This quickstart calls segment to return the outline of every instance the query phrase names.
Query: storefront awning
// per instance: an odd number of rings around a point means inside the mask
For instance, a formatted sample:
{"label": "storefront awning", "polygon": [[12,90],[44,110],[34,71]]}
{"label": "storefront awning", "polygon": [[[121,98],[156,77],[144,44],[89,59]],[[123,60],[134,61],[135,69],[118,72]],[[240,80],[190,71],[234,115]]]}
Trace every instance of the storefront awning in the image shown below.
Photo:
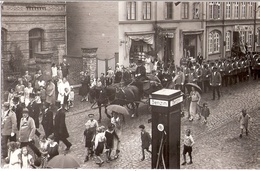
{"label": "storefront awning", "polygon": [[198,30],[182,30],[182,34],[185,35],[197,35],[202,34],[204,30],[202,29]]}
{"label": "storefront awning", "polygon": [[127,32],[125,33],[128,38],[135,41],[143,40],[146,43],[152,45],[154,44],[154,33],[156,32],[152,31],[148,31],[150,32]]}
{"label": "storefront awning", "polygon": [[145,31],[143,32],[126,32],[124,33],[128,36],[135,35],[144,35],[151,34],[155,34],[155,31]]}

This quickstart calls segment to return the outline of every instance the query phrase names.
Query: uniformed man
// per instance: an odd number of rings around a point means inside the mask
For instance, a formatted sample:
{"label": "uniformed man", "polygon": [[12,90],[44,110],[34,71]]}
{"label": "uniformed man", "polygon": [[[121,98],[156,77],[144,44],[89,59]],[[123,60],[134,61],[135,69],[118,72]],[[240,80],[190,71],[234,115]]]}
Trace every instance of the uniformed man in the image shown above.
{"label": "uniformed man", "polygon": [[217,91],[218,97],[219,100],[220,98],[220,88],[222,80],[221,75],[218,71],[216,66],[214,66],[213,69],[210,79],[210,85],[212,86],[213,92],[213,99],[211,100],[215,100],[215,91]]}
{"label": "uniformed man", "polygon": [[231,75],[232,73],[232,85],[233,83],[236,84],[237,82],[237,63],[233,58],[232,65],[232,70]]}
{"label": "uniformed man", "polygon": [[120,63],[117,63],[115,71],[115,74],[114,83],[120,83],[122,79],[122,73],[123,75],[122,70],[122,69],[120,65],[118,64]]}
{"label": "uniformed man", "polygon": [[195,67],[194,65],[193,68],[192,66],[188,75],[188,83],[192,83],[197,84],[197,77]]}
{"label": "uniformed man", "polygon": [[218,71],[220,72],[222,79],[222,84],[221,82],[222,86],[224,83],[225,69],[225,68],[224,64],[225,66],[224,61],[219,61],[218,64]]}
{"label": "uniformed man", "polygon": [[202,77],[203,85],[204,89],[204,93],[205,93],[209,90],[211,89],[210,86],[209,82],[210,80],[211,70],[210,72],[209,65],[208,64],[204,64],[204,68],[203,66],[204,69]]}
{"label": "uniformed man", "polygon": [[230,68],[231,66],[229,60],[225,60],[224,65],[224,71],[223,80],[223,84],[222,85],[226,87],[228,86],[229,82],[229,75],[231,71],[232,68]]}
{"label": "uniformed man", "polygon": [[197,64],[196,73],[198,86],[202,89],[203,89],[203,83],[202,79],[203,71],[202,66],[198,65]]}
{"label": "uniformed man", "polygon": [[167,68],[165,66],[164,71],[162,74],[162,80],[161,80],[163,87],[167,88],[171,81],[172,81],[172,77]]}

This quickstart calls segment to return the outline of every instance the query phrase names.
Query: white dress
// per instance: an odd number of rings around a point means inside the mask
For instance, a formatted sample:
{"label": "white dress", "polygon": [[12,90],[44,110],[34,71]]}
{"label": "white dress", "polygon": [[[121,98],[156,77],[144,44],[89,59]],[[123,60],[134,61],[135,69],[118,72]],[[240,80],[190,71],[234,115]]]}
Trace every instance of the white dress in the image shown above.
{"label": "white dress", "polygon": [[30,97],[29,99],[30,93],[34,92],[33,91],[33,87],[29,88],[30,87],[26,87],[24,90],[24,99],[25,107],[26,105],[27,107],[30,102]]}
{"label": "white dress", "polygon": [[145,59],[145,63],[146,73],[151,73],[151,58],[149,57]]}
{"label": "white dress", "polygon": [[68,80],[67,82],[63,83],[65,82],[60,82],[58,85],[58,94],[59,92],[58,96],[57,101],[61,102],[59,103],[62,104],[64,103],[64,101],[65,88],[68,88],[69,92],[70,90],[70,86]]}
{"label": "white dress", "polygon": [[22,169],[28,169],[32,168],[30,164],[32,159],[32,156],[29,154],[25,156],[22,154]]}
{"label": "white dress", "polygon": [[17,163],[17,162],[21,162],[18,156],[20,153],[21,155],[21,149],[17,149],[13,152],[10,152],[10,158],[9,165],[9,169],[15,170],[17,169],[21,169],[21,163]]}

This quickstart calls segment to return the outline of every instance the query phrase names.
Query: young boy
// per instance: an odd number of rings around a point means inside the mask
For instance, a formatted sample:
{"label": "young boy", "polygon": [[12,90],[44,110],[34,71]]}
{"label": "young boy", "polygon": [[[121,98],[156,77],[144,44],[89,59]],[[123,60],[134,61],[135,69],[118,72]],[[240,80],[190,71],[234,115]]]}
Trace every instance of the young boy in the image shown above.
{"label": "young boy", "polygon": [[239,118],[241,132],[240,134],[240,138],[242,138],[243,131],[245,128],[246,132],[246,135],[248,135],[248,123],[251,118],[250,115],[248,115],[245,109],[242,109],[242,113]]}
{"label": "young boy", "polygon": [[85,158],[84,162],[86,162],[90,159],[89,158],[93,153],[93,149],[95,137],[95,135],[93,131],[91,131],[89,126],[86,126],[86,128],[83,135],[84,135],[85,145],[86,150],[85,153]]}
{"label": "young boy", "polygon": [[74,107],[74,98],[75,96],[74,89],[71,85],[71,90],[69,94],[68,103],[69,103],[69,107]]}
{"label": "young boy", "polygon": [[141,160],[142,162],[145,158],[145,155],[144,150],[145,150],[151,154],[152,153],[149,149],[151,142],[151,137],[149,133],[147,131],[146,133],[145,127],[144,125],[140,125],[139,127],[141,132],[141,136],[142,146],[141,144],[142,150],[142,156],[143,156]]}
{"label": "young boy", "polygon": [[190,129],[187,129],[186,132],[184,139],[184,146],[183,153],[184,163],[183,161],[182,165],[186,165],[187,163],[186,160],[186,153],[188,153],[190,158],[190,162],[188,164],[192,164],[193,163],[192,160],[192,146],[194,145],[194,141],[192,135],[191,137],[191,133]]}
{"label": "young boy", "polygon": [[207,105],[207,103],[204,103],[203,106],[201,113],[201,114],[204,118],[204,121],[202,122],[207,123],[207,117],[210,115],[210,111]]}
{"label": "young boy", "polygon": [[70,92],[68,88],[65,88],[64,99],[64,104],[63,102],[65,110],[67,110],[68,112],[69,108],[69,96]]}

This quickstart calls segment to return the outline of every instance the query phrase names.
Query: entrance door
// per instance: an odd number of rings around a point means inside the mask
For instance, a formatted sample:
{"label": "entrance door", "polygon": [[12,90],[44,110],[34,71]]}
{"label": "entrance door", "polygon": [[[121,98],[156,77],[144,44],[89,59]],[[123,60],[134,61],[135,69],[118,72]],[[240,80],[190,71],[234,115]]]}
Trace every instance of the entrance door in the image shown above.
{"label": "entrance door", "polygon": [[164,54],[164,63],[168,63],[173,60],[174,60],[173,57],[173,50],[172,46],[173,48],[172,41],[174,39],[170,38],[165,38]]}
{"label": "entrance door", "polygon": [[195,58],[197,54],[197,35],[184,35],[184,42],[183,49],[185,58],[186,57],[191,57]]}

